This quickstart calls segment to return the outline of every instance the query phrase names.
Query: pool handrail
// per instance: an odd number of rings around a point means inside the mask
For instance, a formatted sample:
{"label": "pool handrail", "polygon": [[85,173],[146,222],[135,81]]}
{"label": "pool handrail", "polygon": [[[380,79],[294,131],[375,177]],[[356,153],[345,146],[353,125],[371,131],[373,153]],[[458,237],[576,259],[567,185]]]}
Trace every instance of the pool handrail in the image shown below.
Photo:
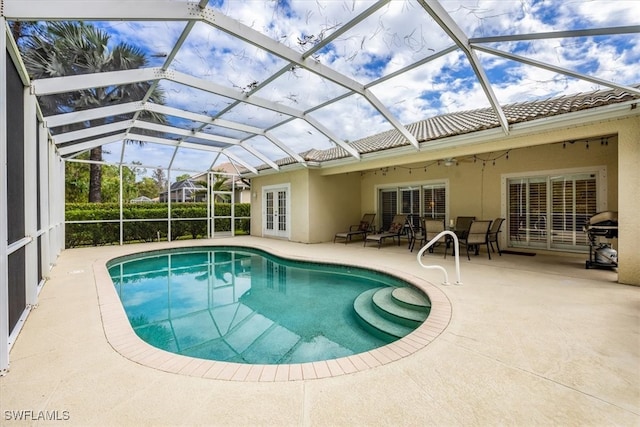
{"label": "pool handrail", "polygon": [[453,237],[455,264],[457,278],[456,285],[462,285],[460,273],[459,256],[459,245],[458,238],[455,233],[449,230],[444,230],[437,235],[422,247],[417,254],[417,261],[424,269],[438,269],[442,271],[444,275],[444,280],[443,285],[449,285],[448,276],[446,269],[439,265],[425,265],[422,261],[422,256],[425,251],[434,244],[442,237],[446,235],[449,235]]}

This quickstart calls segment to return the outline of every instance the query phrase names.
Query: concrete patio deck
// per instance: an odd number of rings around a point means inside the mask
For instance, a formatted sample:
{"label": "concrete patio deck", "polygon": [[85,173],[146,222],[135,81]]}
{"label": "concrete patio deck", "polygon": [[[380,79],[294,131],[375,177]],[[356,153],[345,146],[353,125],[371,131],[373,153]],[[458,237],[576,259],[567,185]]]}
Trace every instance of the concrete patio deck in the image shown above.
{"label": "concrete patio deck", "polygon": [[[334,426],[413,425],[605,425],[640,426],[640,288],[618,284],[616,271],[584,269],[585,256],[538,255],[529,257],[508,254],[488,260],[485,253],[461,261],[463,286],[442,286],[442,272],[422,269],[405,246],[362,247],[362,242],[308,245],[250,237],[227,239],[64,250],[40,294],[40,304],[31,313],[10,354],[10,372],[0,379],[0,425],[97,425],[101,426],[216,425]],[[347,263],[384,269],[410,279],[423,287],[431,287],[450,301],[451,313],[442,333],[424,347],[393,362],[334,377],[288,381],[228,381],[167,372],[135,362],[119,353],[106,338],[99,302],[94,262],[98,272],[103,260],[133,252],[194,244],[248,245],[290,257]],[[446,267],[455,282],[453,258],[436,253],[423,258]],[[36,420],[43,416],[56,416],[58,420]],[[27,420],[15,420],[22,414]]]}

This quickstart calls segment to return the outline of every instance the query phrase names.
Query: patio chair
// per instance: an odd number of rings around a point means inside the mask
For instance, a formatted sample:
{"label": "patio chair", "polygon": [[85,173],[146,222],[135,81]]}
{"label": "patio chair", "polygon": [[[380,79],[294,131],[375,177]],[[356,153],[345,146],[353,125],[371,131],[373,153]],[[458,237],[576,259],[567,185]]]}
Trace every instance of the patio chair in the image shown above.
{"label": "patio chair", "polygon": [[470,226],[466,238],[458,240],[461,246],[466,246],[467,259],[470,260],[469,251],[470,248],[474,248],[476,255],[478,254],[480,245],[486,245],[489,258],[491,260],[491,253],[489,248],[488,235],[492,220],[481,220],[477,221],[473,221]]}
{"label": "patio chair", "polygon": [[334,244],[338,238],[343,239],[345,244],[350,241],[351,241],[353,236],[361,236],[364,238],[368,233],[373,231],[373,222],[375,218],[375,213],[371,213],[367,214],[364,214],[359,224],[351,225],[348,231],[336,233],[334,237]]}
{"label": "patio chair", "polygon": [[474,216],[458,216],[456,220],[454,231],[456,235],[457,235],[459,239],[465,239],[472,222],[477,218]]}
{"label": "patio chair", "polygon": [[426,243],[425,239],[424,224],[420,217],[414,219],[421,225],[416,226],[412,218],[407,221],[407,231],[409,242],[408,247],[412,253],[416,242],[418,240],[420,248]]}
{"label": "patio chair", "polygon": [[378,249],[379,249],[383,241],[388,238],[392,238],[392,240],[398,239],[398,245],[400,245],[400,238],[404,230],[407,218],[406,219],[406,215],[395,215],[388,229],[384,231],[377,233],[371,234],[367,234],[364,239],[364,246],[366,246],[367,242],[372,241],[378,243]]}
{"label": "patio chair", "polygon": [[[440,233],[445,230],[444,220],[428,219],[424,220],[425,236],[425,244],[432,240],[434,238]],[[433,253],[435,247],[443,243],[446,245],[447,241],[447,236],[442,236],[437,242],[428,249],[428,252]],[[445,250],[445,257],[446,255],[446,248]]]}
{"label": "patio chair", "polygon": [[498,250],[499,255],[501,256],[501,251],[499,247],[499,242],[498,235],[503,222],[505,221],[505,218],[496,218],[492,223],[490,230],[488,234],[488,241],[491,248],[495,253],[493,245],[494,242]]}

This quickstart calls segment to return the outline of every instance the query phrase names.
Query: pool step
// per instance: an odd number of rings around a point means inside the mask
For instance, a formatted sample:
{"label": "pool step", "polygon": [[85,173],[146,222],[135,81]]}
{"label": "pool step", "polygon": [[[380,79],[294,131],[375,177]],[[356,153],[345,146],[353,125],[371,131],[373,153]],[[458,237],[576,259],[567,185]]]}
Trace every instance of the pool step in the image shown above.
{"label": "pool step", "polygon": [[275,323],[255,340],[246,350],[241,353],[243,362],[248,363],[276,364],[280,363],[283,356],[292,351],[302,340],[300,336],[278,324]]}
{"label": "pool step", "polygon": [[376,334],[381,334],[387,338],[396,339],[403,337],[409,333],[425,320],[429,311],[428,301],[425,297],[421,302],[419,296],[404,292],[400,292],[397,296],[393,297],[393,291],[400,288],[386,287],[381,287],[368,290],[360,294],[353,303],[355,313],[365,328]]}
{"label": "pool step", "polygon": [[392,297],[392,292],[397,289],[392,287],[387,287],[379,290],[373,294],[372,299],[374,309],[382,316],[395,323],[414,328],[420,325],[426,318],[428,314],[426,306],[422,310],[408,307],[404,305],[399,304],[396,299]]}
{"label": "pool step", "polygon": [[430,309],[431,303],[425,295],[418,291],[412,288],[406,287],[393,289],[391,295],[395,302],[401,306],[416,310],[425,310]]}

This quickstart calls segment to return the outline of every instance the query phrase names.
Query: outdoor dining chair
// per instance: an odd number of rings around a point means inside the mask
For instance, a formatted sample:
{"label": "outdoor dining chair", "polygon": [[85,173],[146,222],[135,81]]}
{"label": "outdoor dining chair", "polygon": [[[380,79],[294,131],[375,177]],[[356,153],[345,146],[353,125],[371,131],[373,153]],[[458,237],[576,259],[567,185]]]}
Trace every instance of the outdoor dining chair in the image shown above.
{"label": "outdoor dining chair", "polygon": [[501,256],[501,251],[499,246],[499,242],[498,235],[500,231],[502,224],[505,220],[505,218],[496,218],[492,223],[490,230],[488,234],[488,241],[491,248],[494,252],[493,243],[495,243],[498,250],[499,256]]}
{"label": "outdoor dining chair", "polygon": [[474,216],[457,216],[454,231],[456,235],[457,235],[459,239],[465,239],[472,222],[477,218]]}
{"label": "outdoor dining chair", "polygon": [[[424,224],[425,232],[425,244],[429,242],[433,239],[440,233],[445,230],[444,220],[429,219],[425,219]],[[433,253],[436,246],[447,243],[447,236],[441,236],[428,250],[428,252]],[[446,248],[445,250],[445,257],[446,255]]]}
{"label": "outdoor dining chair", "polygon": [[492,221],[490,220],[480,220],[476,221],[473,221],[465,238],[459,239],[459,246],[466,246],[467,259],[470,260],[469,252],[470,248],[474,249],[476,254],[478,254],[480,245],[486,245],[489,258],[491,260],[491,252],[489,248],[488,234]]}
{"label": "outdoor dining chair", "polygon": [[426,243],[425,239],[426,237],[424,229],[424,225],[422,223],[422,219],[418,217],[414,219],[421,225],[416,226],[413,220],[411,219],[407,221],[407,230],[409,242],[409,248],[412,253],[414,248],[417,241],[420,248]]}

